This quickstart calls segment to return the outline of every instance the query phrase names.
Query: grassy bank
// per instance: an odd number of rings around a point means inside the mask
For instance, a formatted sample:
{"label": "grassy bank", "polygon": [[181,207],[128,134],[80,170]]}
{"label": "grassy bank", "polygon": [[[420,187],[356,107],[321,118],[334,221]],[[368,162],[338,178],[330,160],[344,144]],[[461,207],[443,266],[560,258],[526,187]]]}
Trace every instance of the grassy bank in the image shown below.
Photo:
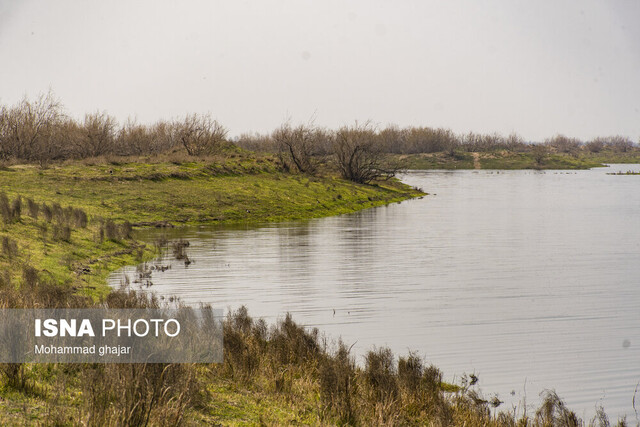
{"label": "grassy bank", "polygon": [[505,170],[528,169],[586,169],[604,166],[604,164],[621,163],[640,163],[640,151],[625,153],[609,151],[598,153],[581,152],[577,154],[559,153],[548,153],[538,163],[533,152],[512,152],[504,150],[500,151],[475,153],[478,161],[474,164],[474,153],[458,151],[452,154],[443,152],[400,155],[390,155],[390,159],[405,169],[444,169],[448,170],[459,169],[498,169]]}
{"label": "grassy bank", "polygon": [[[103,296],[108,290],[105,285],[106,275],[121,265],[135,263],[152,256],[151,248],[128,238],[115,238],[103,235],[110,220],[115,224],[130,223],[132,227],[183,225],[187,224],[279,221],[327,216],[351,212],[413,197],[421,194],[398,182],[387,181],[374,185],[358,185],[332,177],[313,177],[280,173],[270,158],[244,157],[173,162],[159,160],[142,162],[122,161],[73,163],[42,169],[32,166],[18,165],[0,170],[0,192],[6,193],[10,206],[20,196],[22,211],[20,218],[2,226],[0,235],[17,244],[17,254],[8,249],[0,259],[0,266],[14,283],[19,283],[23,274],[20,267],[27,263],[56,282],[82,289],[95,296]],[[69,207],[84,212],[89,219],[85,227],[69,227],[69,237],[60,234],[67,225],[66,211]],[[44,209],[62,209],[55,218],[45,218]],[[31,215],[29,207],[34,205],[38,211]]]}
{"label": "grassy bank", "polygon": [[[252,318],[241,308],[224,320],[225,363],[209,365],[127,364],[0,364],[0,421],[7,425],[430,425],[506,426],[527,425],[580,425],[578,419],[553,392],[545,395],[539,411],[498,414],[499,399],[480,394],[474,377],[463,376],[458,385],[444,384],[441,371],[415,356],[396,357],[387,348],[375,349],[366,354],[363,366],[357,365],[346,344],[326,342],[318,331],[301,328],[289,316],[273,326]],[[46,169],[17,165],[0,170],[0,212],[0,307],[156,307],[160,303],[149,296],[127,290],[112,291],[104,284],[107,274],[122,265],[142,262],[156,255],[159,247],[132,240],[131,228],[204,223],[230,224],[245,221],[276,221],[334,215],[414,197],[423,194],[395,181],[384,181],[371,185],[357,185],[328,175],[316,177],[282,173],[269,157],[242,156],[201,160],[131,159],[61,164]]]}

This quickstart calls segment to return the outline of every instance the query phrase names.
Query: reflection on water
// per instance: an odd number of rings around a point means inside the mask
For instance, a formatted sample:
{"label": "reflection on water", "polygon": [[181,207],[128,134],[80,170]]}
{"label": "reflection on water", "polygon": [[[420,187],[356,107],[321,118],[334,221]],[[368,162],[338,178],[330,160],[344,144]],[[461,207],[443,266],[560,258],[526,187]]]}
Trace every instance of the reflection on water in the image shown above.
{"label": "reflection on water", "polygon": [[[337,217],[260,227],[200,228],[172,231],[170,236],[190,239],[189,257],[196,262],[187,267],[174,260],[170,270],[154,274],[152,289],[162,295],[176,295],[188,303],[209,302],[221,308],[247,305],[251,314],[273,321],[289,311],[299,323],[318,327],[332,338],[342,337],[360,356],[374,345],[391,347],[398,355],[413,349],[443,370],[450,382],[464,373],[478,373],[483,391],[497,393],[509,405],[524,401],[536,405],[540,390],[552,387],[583,417],[594,413],[595,405],[603,405],[612,416],[627,414],[631,422],[636,417],[631,403],[640,372],[640,176],[610,176],[606,172],[635,169],[639,166],[621,165],[614,168],[572,172],[496,171],[413,172],[402,176],[403,180],[433,194],[425,198]],[[121,272],[112,277],[112,284],[120,282]]]}

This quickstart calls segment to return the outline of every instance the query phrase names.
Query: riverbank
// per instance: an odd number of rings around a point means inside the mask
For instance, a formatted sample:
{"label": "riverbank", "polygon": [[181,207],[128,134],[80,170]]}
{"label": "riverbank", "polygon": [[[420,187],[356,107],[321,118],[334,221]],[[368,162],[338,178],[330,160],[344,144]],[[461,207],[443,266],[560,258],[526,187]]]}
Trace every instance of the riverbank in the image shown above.
{"label": "riverbank", "polygon": [[[252,319],[240,309],[225,321],[225,363],[217,365],[74,365],[54,364],[1,366],[0,417],[6,424],[103,425],[175,424],[328,425],[420,424],[430,422],[443,425],[514,425],[520,414],[494,418],[499,399],[483,398],[475,386],[476,378],[464,376],[456,387],[443,383],[441,371],[415,356],[397,357],[384,348],[368,352],[363,368],[356,365],[346,345],[328,345],[319,334],[300,327],[288,317],[274,326]],[[0,212],[6,215],[0,234],[8,240],[0,256],[2,303],[7,306],[38,304],[90,305],[99,301],[114,306],[139,307],[151,304],[138,294],[110,291],[103,282],[108,273],[122,264],[137,264],[156,255],[156,248],[131,239],[132,227],[171,226],[209,222],[227,224],[245,221],[275,221],[333,215],[419,196],[423,194],[395,181],[384,181],[372,186],[352,184],[332,176],[312,177],[280,173],[269,158],[245,157],[199,161],[106,161],[60,165],[45,170],[29,166],[16,166],[0,171],[0,191],[7,194],[6,203],[0,202]],[[537,419],[541,425],[557,416],[575,417],[551,394]]]}
{"label": "riverbank", "polygon": [[534,152],[516,152],[501,150],[487,152],[474,152],[456,151],[452,153],[441,152],[431,153],[389,155],[389,161],[404,169],[416,170],[443,169],[447,170],[462,169],[488,169],[515,170],[519,169],[564,170],[589,169],[615,163],[626,163],[633,164],[640,163],[640,151],[636,150],[628,152],[615,152],[610,150],[597,153],[580,152],[575,154],[551,152],[545,153],[538,158]]}
{"label": "riverbank", "polygon": [[[8,282],[20,284],[23,267],[28,264],[57,283],[64,284],[94,297],[103,297],[109,291],[104,279],[110,272],[123,265],[136,263],[153,256],[153,248],[131,239],[128,229],[122,236],[106,235],[109,222],[127,228],[161,226],[170,227],[193,224],[219,224],[295,220],[342,214],[418,196],[423,194],[397,181],[386,181],[371,185],[359,185],[330,176],[316,177],[281,173],[271,158],[244,156],[236,158],[211,158],[205,161],[188,161],[174,162],[149,159],[71,163],[43,169],[27,165],[18,165],[0,170],[0,192],[7,194],[9,211],[14,203],[21,207],[18,217],[3,225],[0,235],[8,240],[4,255],[0,257],[0,265]],[[88,220],[82,227],[70,224],[64,210],[70,208],[83,212]],[[64,227],[68,227],[68,235],[63,235]],[[8,248],[16,245],[16,252]]]}

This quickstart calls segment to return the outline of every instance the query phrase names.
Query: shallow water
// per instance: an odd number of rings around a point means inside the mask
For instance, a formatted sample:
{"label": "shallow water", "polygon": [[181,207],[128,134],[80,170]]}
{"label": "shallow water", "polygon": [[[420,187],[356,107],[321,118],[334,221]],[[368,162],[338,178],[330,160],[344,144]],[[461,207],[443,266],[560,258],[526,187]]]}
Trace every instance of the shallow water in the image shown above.
{"label": "shallow water", "polygon": [[[475,372],[486,395],[498,394],[506,409],[538,404],[540,390],[553,388],[582,417],[591,417],[600,404],[613,419],[626,414],[630,422],[637,420],[632,401],[640,373],[640,176],[612,176],[605,173],[640,169],[638,165],[615,165],[588,171],[430,171],[405,173],[401,179],[432,194],[424,198],[341,216],[303,222],[227,228],[199,227],[171,232],[192,242],[187,252],[195,262],[188,267],[174,260],[169,271],[154,274],[152,290],[164,296],[177,295],[186,303],[208,302],[223,308],[247,305],[251,314],[273,321],[290,311],[297,322],[318,328],[329,336],[352,344],[359,361],[371,346],[389,346],[397,355],[415,351],[442,370],[447,381],[458,381],[462,374]],[[134,277],[135,269],[128,268],[113,275],[110,283],[117,285],[124,273]]]}

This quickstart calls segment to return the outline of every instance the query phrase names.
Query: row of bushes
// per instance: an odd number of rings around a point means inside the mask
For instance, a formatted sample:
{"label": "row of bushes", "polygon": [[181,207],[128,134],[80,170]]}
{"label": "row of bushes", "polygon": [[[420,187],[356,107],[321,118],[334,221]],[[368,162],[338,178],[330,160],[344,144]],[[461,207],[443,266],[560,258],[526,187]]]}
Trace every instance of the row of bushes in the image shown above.
{"label": "row of bushes", "polygon": [[[470,133],[464,134],[456,134],[452,130],[443,128],[417,127],[400,128],[396,126],[390,126],[377,130],[367,125],[368,131],[367,137],[375,141],[374,143],[383,153],[408,154],[462,151],[473,152],[487,152],[499,150],[505,150],[513,152],[528,152],[536,145],[526,141],[516,133],[505,136],[497,133],[489,134]],[[582,150],[593,153],[597,153],[607,149],[617,152],[628,152],[638,146],[628,137],[618,135],[603,137],[597,137],[589,141],[584,141],[563,135],[557,135],[542,141],[544,145],[558,152],[565,153],[575,153]],[[277,153],[283,151],[283,130],[291,126],[286,125],[269,134],[243,134],[234,141],[240,147],[251,150]],[[302,135],[305,128],[308,135],[306,139],[307,150],[312,150],[314,155],[327,155],[334,152],[333,146],[341,130],[334,131],[306,126],[301,126],[296,129],[296,135]],[[284,143],[284,148],[288,148],[288,144]]]}
{"label": "row of bushes", "polygon": [[130,119],[122,125],[118,124],[115,118],[103,112],[87,114],[82,121],[76,121],[65,114],[61,104],[51,92],[34,100],[25,98],[13,106],[0,106],[0,161],[12,159],[37,163],[43,166],[49,162],[57,160],[86,158],[107,155],[117,155],[121,156],[158,154],[177,149],[185,149],[189,155],[206,155],[215,154],[230,144],[226,139],[227,131],[224,127],[208,115],[191,114],[180,120],[168,121],[160,121],[152,125],[141,125]]}

